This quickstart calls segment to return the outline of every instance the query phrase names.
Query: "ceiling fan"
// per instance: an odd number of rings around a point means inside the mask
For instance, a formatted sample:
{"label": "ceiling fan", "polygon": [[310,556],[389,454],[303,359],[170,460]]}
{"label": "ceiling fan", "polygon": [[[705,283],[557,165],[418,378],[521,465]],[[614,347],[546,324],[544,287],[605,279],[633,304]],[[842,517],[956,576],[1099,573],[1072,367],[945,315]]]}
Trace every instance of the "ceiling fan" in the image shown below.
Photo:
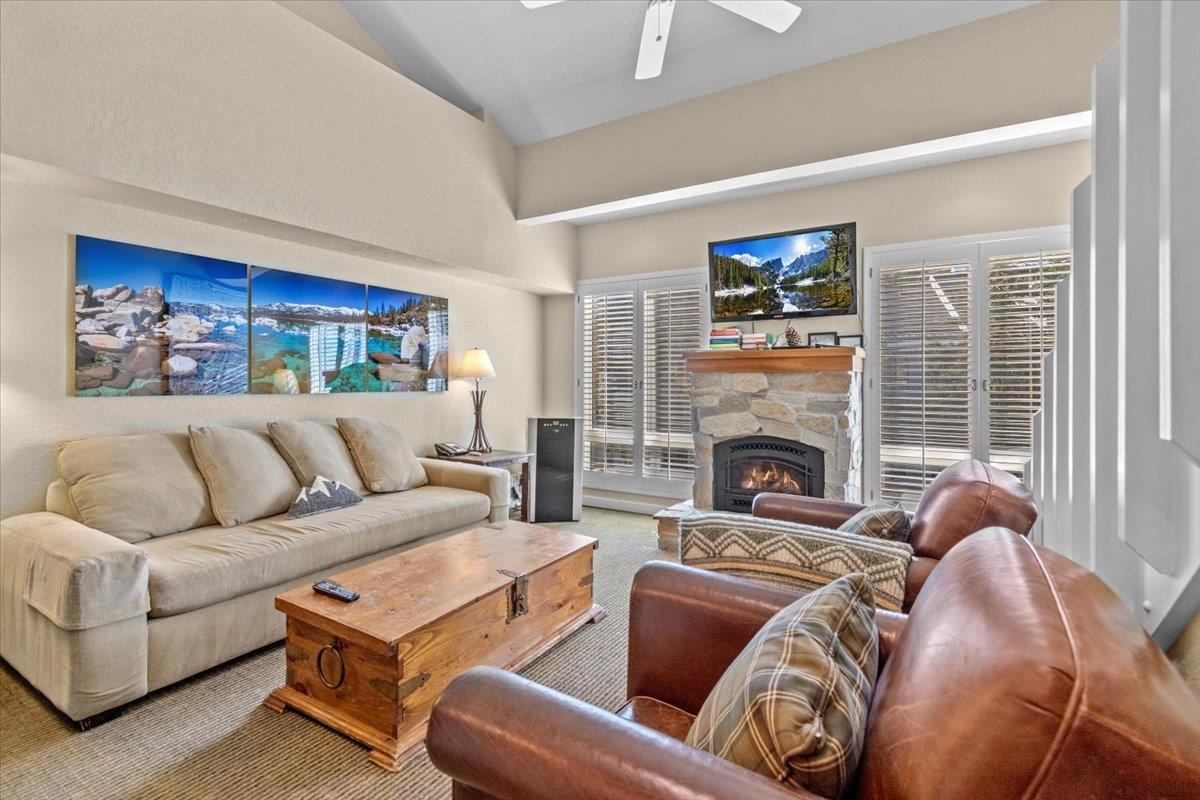
{"label": "ceiling fan", "polygon": [[[643,27],[635,78],[640,80],[658,77],[661,73],[670,26],[677,0],[649,0]],[[785,32],[801,13],[801,8],[786,0],[707,0],[712,3],[742,17],[779,33]],[[557,4],[566,0],[520,0],[527,9],[535,9]]]}

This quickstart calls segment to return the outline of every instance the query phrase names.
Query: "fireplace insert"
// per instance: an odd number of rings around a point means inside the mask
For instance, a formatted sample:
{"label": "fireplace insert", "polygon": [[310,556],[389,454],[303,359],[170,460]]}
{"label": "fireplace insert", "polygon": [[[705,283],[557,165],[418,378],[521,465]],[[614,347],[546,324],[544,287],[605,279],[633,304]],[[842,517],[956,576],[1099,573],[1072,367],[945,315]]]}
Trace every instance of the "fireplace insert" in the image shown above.
{"label": "fireplace insert", "polygon": [[821,497],[824,493],[824,450],[798,442],[769,436],[750,436],[718,442],[713,447],[714,484],[713,503],[716,510],[750,513],[754,496],[761,492],[774,492]]}

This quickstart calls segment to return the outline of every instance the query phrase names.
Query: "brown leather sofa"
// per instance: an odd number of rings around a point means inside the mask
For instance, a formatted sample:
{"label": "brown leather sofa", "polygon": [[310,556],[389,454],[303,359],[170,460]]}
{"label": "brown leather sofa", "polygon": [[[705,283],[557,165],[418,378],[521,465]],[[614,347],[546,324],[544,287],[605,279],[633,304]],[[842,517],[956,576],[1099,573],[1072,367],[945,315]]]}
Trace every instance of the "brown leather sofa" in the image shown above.
{"label": "brown leather sofa", "polygon": [[[914,548],[914,556],[906,576],[904,609],[908,610],[937,562],[959,541],[982,528],[998,526],[1027,535],[1037,518],[1037,509],[1030,492],[1016,477],[990,464],[970,459],[955,463],[943,470],[926,489],[916,509],[908,542]],[[755,497],[752,508],[753,516],[783,520],[828,528],[836,528],[865,507],[860,504],[786,494],[762,493]]]}
{"label": "brown leather sofa", "polygon": [[[909,615],[879,613],[882,667],[873,698],[856,788],[846,796],[863,800],[1045,800],[1065,798],[1200,798],[1200,702],[1123,604],[1093,573],[1006,530],[990,529],[972,535],[940,560]],[[454,780],[454,800],[628,800],[783,800],[817,796],[792,789],[680,742],[719,675],[764,622],[796,596],[791,592],[733,577],[667,563],[650,563],[637,574],[630,601],[628,702],[615,715],[502,671],[482,667],[465,673],[449,685],[434,709],[426,743],[433,763]]]}

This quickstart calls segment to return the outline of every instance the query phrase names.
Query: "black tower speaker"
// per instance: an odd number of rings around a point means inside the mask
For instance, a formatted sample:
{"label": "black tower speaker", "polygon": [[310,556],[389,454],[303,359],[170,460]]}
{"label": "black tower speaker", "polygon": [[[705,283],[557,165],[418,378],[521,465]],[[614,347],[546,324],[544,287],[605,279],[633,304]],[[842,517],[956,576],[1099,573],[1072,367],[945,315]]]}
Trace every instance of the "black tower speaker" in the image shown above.
{"label": "black tower speaker", "polygon": [[528,447],[535,455],[529,490],[532,494],[529,502],[532,518],[530,522],[577,521],[581,518],[582,498],[582,426],[580,418],[530,418],[528,432]]}

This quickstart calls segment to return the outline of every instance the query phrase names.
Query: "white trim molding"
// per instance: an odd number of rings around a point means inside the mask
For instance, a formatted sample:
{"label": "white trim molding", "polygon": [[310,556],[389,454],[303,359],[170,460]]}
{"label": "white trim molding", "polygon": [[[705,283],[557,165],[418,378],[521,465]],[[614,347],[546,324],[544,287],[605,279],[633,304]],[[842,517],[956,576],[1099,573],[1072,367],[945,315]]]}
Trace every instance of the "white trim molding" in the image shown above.
{"label": "white trim molding", "polygon": [[820,161],[713,181],[520,219],[521,224],[532,226],[561,222],[581,225],[806,188],[1061,144],[1091,138],[1092,111],[1084,111]]}

